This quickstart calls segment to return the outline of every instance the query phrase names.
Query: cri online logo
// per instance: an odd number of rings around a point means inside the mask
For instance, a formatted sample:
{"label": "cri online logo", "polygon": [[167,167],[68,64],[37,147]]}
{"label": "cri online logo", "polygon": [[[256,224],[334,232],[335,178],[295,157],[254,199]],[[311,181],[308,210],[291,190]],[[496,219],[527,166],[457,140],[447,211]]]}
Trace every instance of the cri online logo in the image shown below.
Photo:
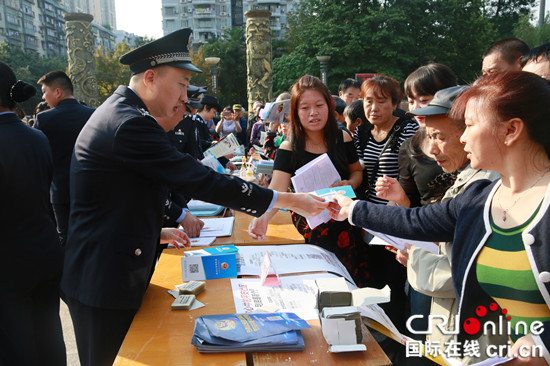
{"label": "cri online logo", "polygon": [[[481,326],[480,322],[477,318],[471,317],[463,321],[463,328],[464,332],[470,335],[475,335],[481,330]],[[476,308],[475,312],[477,316],[482,319],[488,314],[488,309],[484,306],[481,305]],[[499,306],[495,303],[491,303],[489,306],[489,311],[496,312]],[[503,309],[502,313],[506,318],[509,322],[511,320],[511,316],[505,316],[508,312],[507,309]]]}
{"label": "cri online logo", "polygon": [[[498,315],[498,322],[488,320],[483,322],[483,319],[492,312],[494,316],[499,309],[497,303],[491,303],[488,308],[481,305],[477,307],[475,311],[476,317],[471,317],[464,320],[462,324],[462,330],[467,334],[472,336],[477,335],[481,332],[485,335],[500,335],[527,334],[540,335],[544,329],[543,323],[537,320],[527,324],[523,321],[519,321],[514,325],[514,329],[512,329],[511,317],[508,313],[507,309],[502,309],[501,314]],[[428,335],[432,334],[434,324],[440,332],[445,335],[455,335],[459,334],[459,328],[455,327],[451,329],[447,327],[449,320],[445,315],[437,314],[430,314],[428,317],[428,328],[424,330],[413,329],[412,322],[416,319],[420,319],[424,317],[423,315],[414,315],[409,318],[406,323],[406,327],[411,334],[424,334]],[[454,315],[454,324],[458,324],[459,315]]]}

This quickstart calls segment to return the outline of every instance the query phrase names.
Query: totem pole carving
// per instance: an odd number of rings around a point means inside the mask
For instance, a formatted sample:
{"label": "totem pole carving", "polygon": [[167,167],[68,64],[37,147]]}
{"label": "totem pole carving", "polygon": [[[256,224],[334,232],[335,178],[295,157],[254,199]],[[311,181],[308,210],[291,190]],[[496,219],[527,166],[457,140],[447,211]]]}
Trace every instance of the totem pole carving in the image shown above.
{"label": "totem pole carving", "polygon": [[69,76],[71,78],[74,88],[74,97],[81,102],[83,102],[92,107],[97,107],[98,103],[98,91],[95,70],[94,45],[94,37],[91,23],[93,19],[92,15],[80,13],[65,13],[64,18],[66,21],[66,30]]}
{"label": "totem pole carving", "polygon": [[270,23],[271,12],[264,10],[252,10],[245,13],[246,19],[246,37],[247,75],[248,110],[252,112],[252,105],[254,101],[258,100],[264,103],[272,100],[272,43]]}

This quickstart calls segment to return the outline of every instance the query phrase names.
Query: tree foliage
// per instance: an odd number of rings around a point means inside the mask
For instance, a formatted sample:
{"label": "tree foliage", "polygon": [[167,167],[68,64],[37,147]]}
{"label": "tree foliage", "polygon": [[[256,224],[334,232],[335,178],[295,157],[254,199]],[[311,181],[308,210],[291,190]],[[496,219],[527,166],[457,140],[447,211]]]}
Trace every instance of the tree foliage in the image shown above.
{"label": "tree foliage", "polygon": [[40,77],[50,71],[57,70],[67,70],[67,58],[62,57],[44,58],[33,52],[24,53],[20,48],[11,48],[5,43],[0,43],[0,62],[3,62],[12,68],[17,78],[33,85],[37,90],[36,95],[21,105],[27,115],[32,114],[36,105],[41,101],[41,86],[35,83]]}
{"label": "tree foliage", "polygon": [[99,97],[99,102],[102,103],[114,92],[119,85],[128,85],[129,79],[130,81],[131,72],[128,66],[122,65],[119,61],[120,56],[130,51],[130,49],[126,43],[120,43],[115,46],[115,50],[112,53],[104,51],[103,46],[95,52],[96,75]]}
{"label": "tree foliage", "polygon": [[547,18],[542,26],[543,27],[534,26],[530,21],[530,17],[524,15],[519,21],[516,25],[514,29],[514,35],[520,38],[526,42],[531,48],[539,46],[545,43],[550,42],[550,24]]}
{"label": "tree foliage", "polygon": [[[220,61],[217,66],[218,84],[218,91],[217,95],[222,105],[226,105],[238,103],[243,105],[247,105],[247,88],[246,84],[247,80],[246,47],[244,33],[244,29],[240,27],[236,27],[230,30],[227,30],[221,38],[208,43],[203,46],[204,57],[219,57]],[[200,68],[206,72],[210,71],[210,67],[206,64]]]}
{"label": "tree foliage", "polygon": [[[297,74],[308,72],[319,75],[319,64],[314,57],[321,54],[330,56],[328,79],[329,87],[334,93],[340,81],[357,73],[373,72],[387,74],[401,81],[414,69],[429,62],[440,62],[448,65],[458,74],[460,83],[471,81],[478,75],[481,65],[481,55],[491,42],[511,34],[510,22],[505,28],[501,22],[503,16],[513,24],[530,9],[535,0],[371,0],[364,1],[349,0],[301,0],[295,11],[288,14],[289,26],[287,39],[293,51],[274,61],[277,88],[290,81]],[[317,66],[312,69],[312,61]],[[284,79],[286,74],[291,76]]]}

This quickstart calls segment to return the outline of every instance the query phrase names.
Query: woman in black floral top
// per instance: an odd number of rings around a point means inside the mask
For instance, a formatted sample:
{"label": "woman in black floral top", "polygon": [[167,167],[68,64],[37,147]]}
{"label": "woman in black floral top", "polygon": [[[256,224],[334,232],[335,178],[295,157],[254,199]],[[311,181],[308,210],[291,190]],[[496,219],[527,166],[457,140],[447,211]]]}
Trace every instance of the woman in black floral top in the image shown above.
{"label": "woman in black floral top", "polygon": [[[274,170],[270,188],[285,193],[291,186],[291,176],[302,166],[326,152],[342,178],[331,186],[351,185],[355,189],[362,183],[362,169],[359,163],[351,137],[339,130],[334,115],[334,103],[331,95],[327,88],[317,77],[307,75],[302,77],[292,88],[291,98],[290,135],[281,145],[275,157]],[[346,222],[337,222],[333,220],[311,229],[302,217],[293,213],[293,220],[298,230],[304,237],[307,243],[318,245],[336,254],[348,270],[358,285],[363,286],[369,276],[361,231]],[[249,229],[251,236],[257,239],[264,239],[269,221],[276,212],[272,210],[251,222]]]}

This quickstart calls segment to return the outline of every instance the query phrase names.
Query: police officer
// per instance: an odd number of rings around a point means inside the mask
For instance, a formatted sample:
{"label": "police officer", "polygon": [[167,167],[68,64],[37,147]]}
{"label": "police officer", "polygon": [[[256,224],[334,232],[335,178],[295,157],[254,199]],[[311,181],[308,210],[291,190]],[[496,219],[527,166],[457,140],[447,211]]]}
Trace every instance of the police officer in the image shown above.
{"label": "police officer", "polygon": [[[207,90],[206,87],[199,87],[190,85],[187,90],[188,101],[186,104],[186,109],[183,115],[183,120],[178,114],[174,117],[181,120],[173,129],[167,132],[168,137],[172,145],[180,152],[189,154],[197,160],[201,160],[203,156],[195,113],[201,107],[200,100]],[[198,237],[205,223],[189,212],[187,205],[189,197],[185,197],[181,192],[171,191],[165,204],[164,227],[177,227],[181,225],[189,237]]]}
{"label": "police officer", "polygon": [[178,122],[168,122],[184,110],[191,73],[201,71],[191,64],[189,53],[192,29],[179,30],[127,53],[120,58],[121,63],[129,65],[132,73],[129,87],[121,86],[97,109],[83,129],[76,142],[72,160],[70,185],[71,205],[69,228],[61,287],[72,316],[81,365],[108,365],[112,364],[134,316],[140,305],[152,274],[159,244],[178,241],[189,245],[188,239],[181,231],[174,229],[161,229],[164,205],[169,189],[174,189],[196,198],[222,205],[256,216],[274,208],[287,208],[306,216],[316,215],[329,205],[317,197],[307,194],[277,193],[234,177],[219,174],[199,163],[188,154],[181,154],[170,144],[166,134]]}

